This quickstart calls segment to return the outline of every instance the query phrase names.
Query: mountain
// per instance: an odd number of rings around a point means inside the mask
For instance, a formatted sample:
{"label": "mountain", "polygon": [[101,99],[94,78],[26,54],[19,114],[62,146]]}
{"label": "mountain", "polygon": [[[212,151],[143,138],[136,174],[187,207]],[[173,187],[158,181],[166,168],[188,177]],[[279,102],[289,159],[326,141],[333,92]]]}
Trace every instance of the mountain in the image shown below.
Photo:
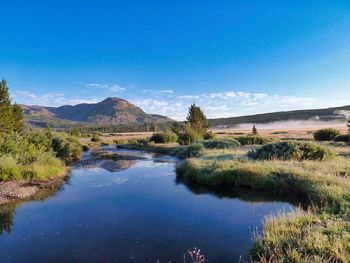
{"label": "mountain", "polygon": [[112,97],[113,98],[108,98],[98,103],[90,104],[67,105],[58,107],[50,107],[21,105],[27,122],[35,126],[42,126],[42,124],[46,122],[55,127],[67,126],[77,124],[91,124],[104,125],[133,124],[156,123],[170,122],[172,120],[167,117],[154,114],[148,114],[138,107],[126,100],[120,98]]}
{"label": "mountain", "polygon": [[225,118],[209,119],[209,126],[232,126],[240,124],[251,123],[257,124],[260,123],[267,123],[285,121],[303,121],[307,120],[322,121],[340,121],[345,120],[346,116],[350,116],[350,105],[346,106],[321,109],[297,110],[291,111],[285,111],[269,113],[251,115],[235,117]]}

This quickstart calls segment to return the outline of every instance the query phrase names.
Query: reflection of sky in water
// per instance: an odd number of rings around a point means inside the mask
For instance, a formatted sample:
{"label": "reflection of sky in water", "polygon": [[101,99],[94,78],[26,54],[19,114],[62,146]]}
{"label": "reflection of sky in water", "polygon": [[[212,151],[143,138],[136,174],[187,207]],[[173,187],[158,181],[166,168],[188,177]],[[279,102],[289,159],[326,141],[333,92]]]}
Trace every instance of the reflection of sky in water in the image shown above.
{"label": "reflection of sky in water", "polygon": [[257,227],[261,230],[261,221],[264,215],[283,209],[289,210],[291,205],[281,202],[264,202],[264,198],[259,198],[257,203],[250,203],[250,195],[243,199],[222,197],[204,190],[190,189],[184,185],[175,183],[174,163],[155,162],[150,160],[136,162],[117,172],[111,172],[101,167],[86,169],[81,168],[73,169],[71,178],[62,191],[44,202],[29,202],[18,206],[15,211],[12,228],[12,234],[3,233],[0,237],[0,262],[34,262],[156,262],[159,258],[160,262],[183,262],[183,253],[195,246],[200,247],[211,262],[237,262],[240,255],[245,253],[251,244],[251,232]]}

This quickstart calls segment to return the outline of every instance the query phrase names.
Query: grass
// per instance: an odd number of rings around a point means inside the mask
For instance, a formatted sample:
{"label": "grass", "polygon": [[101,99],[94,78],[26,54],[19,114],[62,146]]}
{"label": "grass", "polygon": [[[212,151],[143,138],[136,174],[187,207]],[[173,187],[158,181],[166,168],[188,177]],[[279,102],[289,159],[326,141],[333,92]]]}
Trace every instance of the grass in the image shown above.
{"label": "grass", "polygon": [[82,151],[82,147],[76,139],[66,134],[52,133],[46,129],[42,131],[27,131],[22,133],[4,134],[0,134],[0,182],[15,180],[48,180],[56,176],[60,176],[67,171],[66,165],[80,158]]}
{"label": "grass", "polygon": [[299,196],[304,198],[306,206],[310,206],[307,211],[300,210],[287,214],[283,213],[266,217],[263,234],[257,235],[253,246],[250,252],[253,262],[350,262],[350,158],[340,156],[324,161],[298,161],[264,160],[255,161],[248,158],[246,154],[249,149],[240,147],[234,150],[225,150],[207,151],[199,158],[192,158],[177,165],[176,169],[178,178],[192,184],[219,188],[223,187],[240,188],[249,188],[253,190],[265,191],[279,196]]}
{"label": "grass", "polygon": [[[350,262],[350,158],[345,154],[349,151],[348,147],[341,144],[327,143],[320,144],[330,149],[335,153],[335,157],[321,161],[317,160],[254,160],[248,157],[248,152],[261,147],[251,145],[241,146],[231,149],[207,149],[201,150],[201,154],[178,164],[176,170],[178,180],[187,182],[192,185],[207,186],[213,189],[227,188],[248,189],[255,191],[261,191],[284,197],[288,196],[293,197],[297,196],[304,201],[303,206],[306,210],[299,209],[289,213],[281,213],[265,217],[263,233],[255,233],[255,240],[250,252],[252,262]],[[139,149],[148,150],[168,154],[175,154],[176,145],[150,145],[133,147]]]}

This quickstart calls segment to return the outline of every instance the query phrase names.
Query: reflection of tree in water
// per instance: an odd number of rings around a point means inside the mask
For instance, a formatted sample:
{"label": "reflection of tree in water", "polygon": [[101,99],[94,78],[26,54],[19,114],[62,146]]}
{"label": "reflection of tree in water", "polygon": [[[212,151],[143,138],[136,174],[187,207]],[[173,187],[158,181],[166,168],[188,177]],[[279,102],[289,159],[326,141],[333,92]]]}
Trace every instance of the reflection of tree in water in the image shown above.
{"label": "reflection of tree in water", "polygon": [[178,178],[176,178],[176,183],[185,185],[188,190],[197,195],[208,194],[212,195],[218,198],[238,198],[241,200],[254,204],[269,202],[287,202],[292,204],[296,206],[301,205],[306,208],[307,207],[308,199],[305,197],[298,196],[291,194],[287,196],[285,195],[280,195],[272,194],[268,192],[264,191],[258,191],[253,189],[247,188],[222,187],[217,187],[199,186]]}
{"label": "reflection of tree in water", "polygon": [[2,207],[0,207],[0,235],[1,235],[6,232],[9,233],[13,232],[12,231],[12,227],[14,218],[14,216],[16,205],[12,204],[13,205],[6,205]]}
{"label": "reflection of tree in water", "polygon": [[68,182],[69,179],[68,179],[64,181],[58,181],[57,184],[52,185],[52,187],[53,188],[40,190],[39,192],[30,198],[27,199],[23,201],[14,202],[0,206],[0,235],[3,235],[6,231],[6,233],[11,234],[11,233],[13,229],[13,225],[16,208],[23,204],[27,201],[44,201],[48,199],[50,197],[55,196],[58,192],[62,190],[64,182]]}

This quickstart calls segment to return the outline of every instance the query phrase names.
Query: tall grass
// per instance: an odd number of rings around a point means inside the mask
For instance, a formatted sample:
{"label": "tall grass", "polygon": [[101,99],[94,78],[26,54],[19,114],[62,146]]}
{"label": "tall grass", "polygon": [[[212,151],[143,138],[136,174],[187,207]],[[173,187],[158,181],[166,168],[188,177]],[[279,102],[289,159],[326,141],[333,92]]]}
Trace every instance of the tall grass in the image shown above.
{"label": "tall grass", "polygon": [[251,160],[245,157],[241,150],[207,151],[199,158],[192,158],[177,165],[176,169],[178,178],[194,184],[215,187],[247,187],[253,190],[263,190],[277,195],[302,197],[310,207],[307,211],[299,210],[288,214],[284,213],[269,216],[265,220],[264,231],[255,236],[255,242],[250,252],[253,262],[350,262],[350,162],[349,158],[339,156],[323,161],[313,161]]}
{"label": "tall grass", "polygon": [[49,179],[57,175],[61,174],[66,170],[65,165],[75,160],[79,159],[82,153],[82,148],[77,139],[65,134],[52,133],[47,130],[41,131],[6,134],[0,134],[0,181],[4,181],[24,179],[28,180],[35,179]]}

